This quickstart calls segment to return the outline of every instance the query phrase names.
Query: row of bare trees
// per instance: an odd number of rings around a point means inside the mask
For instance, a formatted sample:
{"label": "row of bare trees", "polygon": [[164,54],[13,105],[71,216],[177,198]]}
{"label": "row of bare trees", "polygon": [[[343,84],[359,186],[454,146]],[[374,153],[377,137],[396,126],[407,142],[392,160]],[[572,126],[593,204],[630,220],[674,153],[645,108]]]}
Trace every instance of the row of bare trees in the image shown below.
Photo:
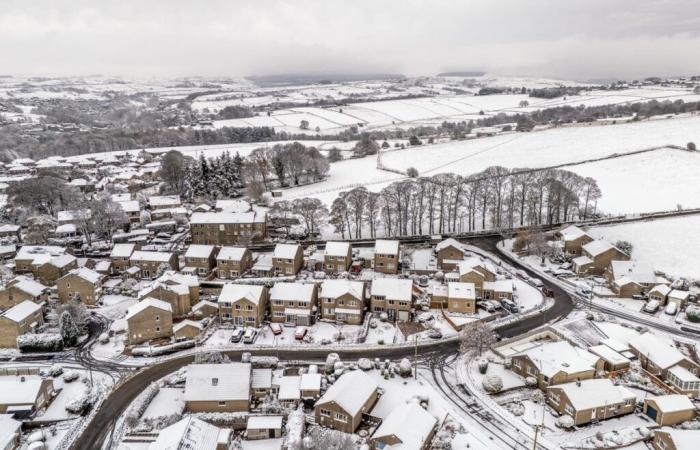
{"label": "row of bare trees", "polygon": [[499,166],[494,166],[469,176],[447,173],[426,177],[409,178],[389,184],[379,192],[371,192],[364,186],[340,193],[328,210],[309,199],[299,199],[291,212],[302,215],[307,206],[314,205],[315,218],[325,218],[343,238],[377,237],[381,230],[385,236],[398,236],[464,232],[490,228],[499,229],[554,223],[591,217],[596,214],[596,204],[602,193],[594,179],[582,177],[570,171],[555,169],[538,170],[532,169],[510,169]]}

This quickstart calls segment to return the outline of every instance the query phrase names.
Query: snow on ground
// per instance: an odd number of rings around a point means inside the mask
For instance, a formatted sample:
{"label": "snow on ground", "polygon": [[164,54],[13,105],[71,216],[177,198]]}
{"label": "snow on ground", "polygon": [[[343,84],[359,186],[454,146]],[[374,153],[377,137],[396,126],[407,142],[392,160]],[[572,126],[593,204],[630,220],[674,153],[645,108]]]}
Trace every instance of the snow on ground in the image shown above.
{"label": "snow on ground", "polygon": [[434,388],[421,379],[396,377],[384,380],[379,370],[374,370],[367,373],[378,382],[380,387],[385,391],[379,399],[371,412],[372,415],[383,419],[395,409],[404,405],[414,397],[425,397],[429,400],[427,411],[437,418],[441,422],[451,410],[449,403],[440,395],[436,392]]}
{"label": "snow on ground", "polygon": [[184,393],[183,389],[175,388],[161,388],[142,415],[142,419],[153,419],[166,416],[173,414],[181,414],[185,409]]}
{"label": "snow on ground", "polygon": [[631,242],[634,248],[632,255],[634,259],[651,262],[656,268],[671,276],[698,277],[700,273],[700,259],[687,249],[700,249],[700,220],[700,216],[688,216],[656,220],[592,228],[587,232],[594,237],[606,240],[613,243],[619,240],[625,240]]}
{"label": "snow on ground", "polygon": [[245,440],[241,441],[242,450],[277,450],[282,449],[283,439],[273,439],[251,440]]}

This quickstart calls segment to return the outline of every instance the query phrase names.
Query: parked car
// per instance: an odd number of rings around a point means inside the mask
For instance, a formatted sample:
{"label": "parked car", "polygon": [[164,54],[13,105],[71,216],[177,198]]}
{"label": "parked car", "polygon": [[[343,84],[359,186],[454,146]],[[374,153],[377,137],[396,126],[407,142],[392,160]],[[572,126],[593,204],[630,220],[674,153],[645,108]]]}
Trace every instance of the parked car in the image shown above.
{"label": "parked car", "polygon": [[478,306],[482,308],[488,312],[495,312],[495,308],[493,304],[491,302],[487,301],[479,301],[481,302],[477,302],[477,306]]}
{"label": "parked car", "polygon": [[441,339],[443,336],[440,330],[436,329],[431,329],[428,333],[428,337],[432,339]]}
{"label": "parked car", "polygon": [[646,295],[642,294],[636,294],[632,295],[632,298],[636,300],[647,300],[648,298]]}
{"label": "parked car", "polygon": [[677,303],[673,302],[670,302],[665,309],[665,313],[669,315],[674,315],[676,314],[678,310],[678,306]]}
{"label": "parked car", "polygon": [[308,331],[308,328],[304,326],[300,326],[296,328],[294,336],[296,340],[303,340],[306,335]]}
{"label": "parked car", "polygon": [[576,293],[587,298],[591,298],[592,294],[592,292],[589,288],[583,287],[578,287],[576,291]]}
{"label": "parked car", "polygon": [[643,307],[644,312],[650,313],[654,313],[658,310],[659,306],[659,302],[656,300],[650,300],[645,304],[644,309]]}
{"label": "parked car", "polygon": [[247,328],[244,334],[243,338],[243,342],[246,344],[251,344],[256,340],[258,333],[258,331],[254,328]]}
{"label": "parked car", "polygon": [[554,291],[546,287],[543,287],[542,289],[542,293],[547,297],[554,297]]}
{"label": "parked car", "polygon": [[528,276],[526,272],[522,270],[517,270],[515,273],[517,277],[522,279],[524,280],[528,280],[529,277]]}
{"label": "parked car", "polygon": [[544,285],[544,284],[541,279],[537,278],[530,278],[530,282],[536,287],[538,288],[542,288]]}
{"label": "parked car", "polygon": [[274,335],[278,335],[282,333],[283,331],[282,326],[278,323],[271,323],[270,322],[269,327]]}
{"label": "parked car", "polygon": [[242,328],[235,328],[230,339],[231,343],[236,343],[240,342],[243,337],[245,332]]}
{"label": "parked car", "polygon": [[501,302],[501,306],[502,304],[503,308],[511,312],[511,313],[515,313],[519,312],[519,308],[518,307],[513,301],[506,299],[502,299]]}

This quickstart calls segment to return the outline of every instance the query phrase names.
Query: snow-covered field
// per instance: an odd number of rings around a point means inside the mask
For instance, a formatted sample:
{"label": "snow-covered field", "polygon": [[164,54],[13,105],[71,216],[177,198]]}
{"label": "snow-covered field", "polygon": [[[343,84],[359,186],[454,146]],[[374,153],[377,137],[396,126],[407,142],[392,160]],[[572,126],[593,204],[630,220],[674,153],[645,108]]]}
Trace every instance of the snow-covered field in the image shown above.
{"label": "snow-covered field", "polygon": [[[683,146],[690,141],[700,141],[700,116],[686,117],[602,126],[567,127],[528,133],[516,133],[465,141],[459,141],[387,151],[382,154],[382,162],[385,166],[402,170],[414,166],[422,176],[446,172],[468,175],[497,164],[509,168],[530,167],[541,167],[578,162],[605,156],[669,144]],[[675,209],[678,203],[686,207],[700,206],[700,186],[693,175],[700,172],[700,153],[692,153],[675,150],[662,150],[644,154],[567,167],[570,171],[595,178],[604,193],[598,205],[601,210],[612,213],[653,211]],[[323,182],[284,191],[284,198],[318,197],[329,205],[340,192],[362,184],[374,192],[403,177],[376,169],[375,157],[347,160],[332,164],[329,178]]]}
{"label": "snow-covered field", "polygon": [[626,240],[632,243],[634,247],[632,255],[634,259],[651,262],[656,268],[672,276],[681,276],[697,278],[700,274],[700,261],[693,249],[700,249],[700,216],[687,216],[674,218],[601,227],[593,227],[588,231],[592,236],[614,242],[618,240]]}

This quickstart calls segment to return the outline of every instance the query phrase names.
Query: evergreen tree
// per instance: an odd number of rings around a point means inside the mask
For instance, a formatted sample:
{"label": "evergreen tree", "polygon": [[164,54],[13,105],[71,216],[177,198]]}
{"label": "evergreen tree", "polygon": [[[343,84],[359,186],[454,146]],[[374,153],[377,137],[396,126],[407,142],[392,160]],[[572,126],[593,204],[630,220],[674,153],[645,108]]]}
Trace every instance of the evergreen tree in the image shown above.
{"label": "evergreen tree", "polygon": [[59,319],[59,325],[60,333],[63,339],[64,345],[68,347],[76,345],[79,337],[80,336],[80,332],[77,326],[71,313],[66,310],[61,315]]}

